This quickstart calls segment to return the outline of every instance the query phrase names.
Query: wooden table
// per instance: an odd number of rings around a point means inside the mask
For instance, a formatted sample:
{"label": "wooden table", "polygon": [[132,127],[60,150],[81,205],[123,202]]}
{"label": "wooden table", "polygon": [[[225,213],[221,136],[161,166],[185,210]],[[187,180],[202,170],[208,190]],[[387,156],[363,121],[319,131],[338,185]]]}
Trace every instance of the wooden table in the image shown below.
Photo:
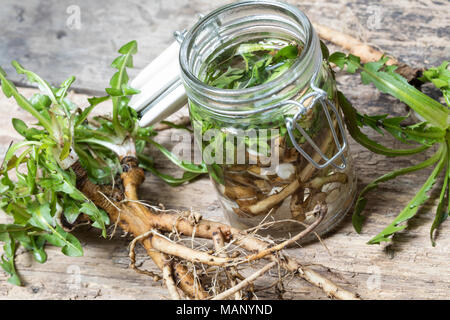
{"label": "wooden table", "polygon": [[[98,94],[106,87],[112,72],[109,65],[121,45],[135,38],[139,44],[139,53],[136,57],[134,75],[148,63],[172,41],[172,32],[188,27],[195,22],[197,13],[204,13],[229,1],[181,0],[132,1],[124,2],[67,0],[61,1],[30,1],[26,4],[7,0],[2,3],[0,18],[4,27],[0,29],[0,63],[17,83],[27,86],[24,81],[12,72],[9,61],[15,59],[56,85],[71,75],[77,75],[76,94],[71,94],[74,100],[84,106],[86,97],[81,93]],[[301,248],[289,249],[289,253],[344,287],[357,292],[365,299],[448,299],[450,288],[449,256],[450,252],[450,223],[445,221],[440,230],[436,247],[432,247],[429,238],[429,228],[433,219],[439,190],[433,190],[430,199],[414,218],[408,222],[407,232],[400,233],[391,244],[370,246],[365,242],[389,223],[415,193],[430,171],[424,170],[384,184],[376,191],[371,193],[366,212],[369,217],[360,236],[352,229],[350,214],[338,229],[324,240],[328,251],[318,242]],[[131,239],[117,234],[110,240],[101,239],[97,231],[84,229],[76,232],[84,247],[85,255],[79,259],[62,256],[58,248],[48,247],[48,262],[42,265],[34,262],[28,253],[18,250],[17,265],[26,286],[16,287],[2,281],[7,277],[0,271],[0,299],[162,299],[166,297],[165,288],[143,275],[138,274],[128,268],[128,244]],[[375,5],[366,0],[352,1],[288,1],[300,6],[312,20],[356,36],[414,66],[433,66],[449,58],[450,46],[450,6],[448,1],[381,1]],[[185,209],[193,208],[209,219],[223,220],[219,205],[207,177],[173,189],[149,174],[141,192],[141,197],[154,203],[164,203],[168,208]],[[370,86],[362,86],[358,77],[338,73],[339,86],[361,111],[369,114],[387,112],[394,114],[404,114],[404,106],[390,98],[382,95]],[[351,140],[351,147],[358,176],[359,190],[376,177],[393,169],[412,164],[424,159],[422,155],[414,158],[390,158],[374,155]],[[31,120],[29,116],[11,101],[0,97],[0,152],[1,158],[11,140],[17,141],[21,138],[14,132],[10,121],[13,117]],[[326,299],[322,291],[298,279],[288,282],[284,299]],[[140,248],[137,262],[145,268],[157,271]],[[171,148],[170,131],[164,131],[157,140]],[[158,161],[162,170],[174,169],[168,161]],[[382,143],[399,146],[388,137],[379,137]],[[277,298],[274,292],[263,293],[259,298]],[[79,9],[80,25],[73,20]],[[35,89],[23,89],[24,94],[31,95]],[[2,214],[0,222],[7,222]]]}

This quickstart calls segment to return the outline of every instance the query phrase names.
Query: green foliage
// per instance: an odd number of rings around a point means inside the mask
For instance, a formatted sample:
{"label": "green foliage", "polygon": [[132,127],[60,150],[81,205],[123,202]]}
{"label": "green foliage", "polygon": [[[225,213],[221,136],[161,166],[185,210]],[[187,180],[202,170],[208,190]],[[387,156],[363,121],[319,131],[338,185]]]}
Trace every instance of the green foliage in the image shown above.
{"label": "green foliage", "polygon": [[372,62],[361,65],[359,58],[352,55],[345,56],[345,54],[339,53],[334,53],[330,56],[329,60],[343,69],[346,64],[348,72],[353,73],[357,70],[361,70],[361,79],[363,84],[373,83],[381,92],[386,93],[395,97],[406,104],[419,114],[431,125],[443,130],[447,129],[450,123],[450,116],[447,108],[435,100],[421,92],[414,87],[408,84],[407,80],[395,72],[397,66],[388,66],[384,63],[388,62],[388,58],[383,58],[376,62]]}
{"label": "green foliage", "polygon": [[243,43],[230,55],[223,55],[208,65],[205,82],[213,87],[225,89],[241,89],[248,88],[263,84],[273,80],[290,68],[299,54],[299,50],[297,45],[287,45],[277,51],[273,47],[269,42],[268,44],[260,43],[256,44],[252,43]]}
{"label": "green foliage", "polygon": [[136,118],[136,114],[134,110],[128,106],[129,99],[128,95],[139,93],[139,91],[129,87],[128,82],[129,78],[127,72],[127,68],[133,68],[133,55],[137,53],[137,41],[131,41],[120,48],[118,53],[122,54],[112,62],[111,67],[118,70],[113,76],[110,81],[110,88],[105,89],[108,94],[112,97],[113,107],[113,126],[117,136],[125,139],[126,131],[132,131],[136,129],[137,125],[133,118]]}
{"label": "green foliage", "polygon": [[446,157],[441,157],[438,164],[433,171],[426,181],[413,198],[394,220],[394,221],[377,235],[367,243],[372,244],[379,243],[385,241],[389,241],[391,235],[406,228],[406,224],[400,224],[412,218],[416,214],[419,207],[421,205],[429,198],[427,194],[430,190],[435,182],[437,176],[441,171],[445,164]]}
{"label": "green foliage", "polygon": [[[388,156],[400,156],[416,154],[421,152],[428,148],[428,145],[423,145],[418,147],[407,149],[393,149],[386,147],[371,139],[360,130],[360,127],[366,125],[372,126],[370,121],[361,121],[362,116],[354,109],[350,103],[342,93],[338,91],[338,100],[344,115],[344,119],[348,130],[352,137],[359,143],[374,153],[382,154]],[[378,125],[372,127],[378,132],[382,132],[381,131]],[[384,118],[384,115],[379,118]],[[400,129],[400,134],[403,134]],[[371,118],[373,121],[375,118]]]}
{"label": "green foliage", "polygon": [[177,158],[176,156],[163,146],[155,141],[151,139],[143,139],[146,141],[157,148],[160,152],[164,155],[172,162],[187,172],[195,173],[199,174],[206,173],[207,171],[205,164],[197,165],[191,163],[187,163]]}
{"label": "green foliage", "polygon": [[436,152],[433,156],[426,160],[416,165],[396,170],[383,175],[377,178],[366,186],[360,193],[355,206],[354,212],[352,218],[353,225],[356,231],[359,233],[361,232],[362,225],[364,218],[361,214],[367,202],[367,200],[364,196],[370,191],[377,188],[379,183],[388,181],[394,179],[399,176],[411,173],[428,167],[432,165],[438,161],[442,156],[443,151],[439,149],[439,152]]}
{"label": "green foliage", "polygon": [[[376,179],[365,187],[359,195],[354,211],[352,219],[355,230],[360,233],[364,219],[362,213],[367,201],[365,195],[377,187],[379,183],[394,179],[399,176],[429,167],[437,162],[437,164],[429,177],[410,202],[387,227],[368,242],[372,244],[389,241],[394,234],[406,228],[406,221],[414,217],[418,209],[428,198],[428,192],[433,186],[439,174],[444,170],[445,173],[435,217],[430,230],[431,242],[435,245],[434,232],[448,216],[449,205],[448,201],[450,189],[448,188],[449,170],[449,147],[450,143],[449,126],[450,113],[448,109],[435,100],[408,84],[407,80],[395,72],[397,67],[386,65],[388,58],[362,65],[358,57],[337,52],[330,56],[329,61],[334,63],[342,69],[346,68],[349,73],[354,73],[359,70],[363,84],[373,84],[382,92],[390,95],[405,103],[425,119],[426,121],[406,126],[401,124],[407,117],[390,117],[386,114],[372,116],[360,114],[339,91],[338,98],[345,117],[345,122],[350,133],[356,141],[373,152],[389,156],[398,156],[413,155],[424,151],[433,145],[438,145],[439,149],[435,154],[426,160],[415,165],[390,172]],[[432,82],[435,86],[441,90],[448,104],[450,73],[448,69],[448,62],[444,62],[440,67],[424,70],[424,76],[419,80]],[[402,143],[410,143],[419,144],[418,147],[407,149],[391,149],[383,146],[360,131],[360,127],[368,126],[380,134],[387,132]]]}
{"label": "green foliage", "polygon": [[[119,158],[125,152],[135,149],[140,160],[145,148],[149,146],[160,151],[172,161],[188,171],[180,178],[175,178],[157,171],[152,161],[145,161],[142,166],[171,185],[177,185],[190,181],[206,171],[203,165],[198,166],[180,161],[168,150],[151,139],[157,133],[151,128],[139,128],[136,112],[128,106],[129,96],[139,92],[128,85],[127,68],[133,66],[132,57],[137,51],[137,43],[133,41],[119,49],[120,56],[111,63],[117,71],[112,78],[106,96],[88,99],[89,106],[82,110],[67,98],[67,93],[76,78],[70,77],[57,88],[14,61],[13,65],[18,73],[26,75],[30,82],[37,84],[41,92],[28,99],[21,95],[12,82],[8,80],[5,72],[0,67],[0,81],[4,94],[15,99],[18,105],[31,114],[39,122],[31,127],[19,119],[12,119],[13,127],[25,139],[11,145],[5,155],[0,168],[0,209],[13,219],[13,224],[0,224],[0,241],[4,243],[4,253],[1,258],[0,265],[10,277],[8,281],[20,286],[20,280],[14,264],[14,255],[18,245],[32,252],[35,260],[41,263],[46,261],[45,245],[49,244],[60,247],[63,254],[70,256],[81,256],[83,252],[80,242],[65,226],[75,224],[80,214],[84,214],[91,220],[92,226],[101,230],[102,236],[106,237],[106,228],[110,221],[107,213],[98,208],[77,189],[75,175],[70,167],[73,162],[78,159],[89,175],[89,179],[98,184],[110,184],[121,170]],[[87,119],[97,105],[109,99],[113,102],[113,115],[111,119],[104,117],[94,117],[94,121]]]}
{"label": "green foliage", "polygon": [[176,178],[171,175],[160,172],[159,170],[155,168],[153,160],[149,157],[143,154],[139,154],[138,158],[140,163],[140,167],[141,167],[145,170],[150,172],[164,181],[169,185],[173,187],[178,186],[187,182],[191,181],[196,178],[202,174],[207,172],[206,168],[205,168],[198,172],[187,171],[186,170],[181,178]]}
{"label": "green foliage", "polygon": [[450,77],[449,62],[445,60],[439,67],[431,68],[423,72],[423,76],[419,80],[426,82],[432,82],[437,88],[441,90],[448,106],[450,107]]}

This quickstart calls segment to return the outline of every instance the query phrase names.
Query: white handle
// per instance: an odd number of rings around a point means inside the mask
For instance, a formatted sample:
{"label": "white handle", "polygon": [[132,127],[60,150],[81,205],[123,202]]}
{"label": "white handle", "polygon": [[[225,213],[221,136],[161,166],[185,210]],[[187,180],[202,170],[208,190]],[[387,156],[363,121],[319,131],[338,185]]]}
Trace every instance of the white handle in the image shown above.
{"label": "white handle", "polygon": [[187,97],[183,86],[180,80],[179,52],[180,48],[180,44],[175,41],[148,65],[130,82],[130,86],[141,91],[140,93],[132,96],[130,100],[130,107],[143,114],[139,123],[142,127],[154,124],[162,120],[178,110],[187,102]]}
{"label": "white handle", "polygon": [[150,79],[158,79],[167,67],[175,65],[179,68],[178,65],[178,57],[180,48],[180,44],[175,41],[159,55],[138,74],[130,83],[131,87],[136,88],[143,88]]}
{"label": "white handle", "polygon": [[143,115],[139,122],[140,127],[144,127],[149,126],[161,121],[177,111],[185,105],[187,101],[186,93],[183,85],[179,82],[175,88],[170,92],[154,102],[148,106],[148,110],[146,112],[145,109]]}

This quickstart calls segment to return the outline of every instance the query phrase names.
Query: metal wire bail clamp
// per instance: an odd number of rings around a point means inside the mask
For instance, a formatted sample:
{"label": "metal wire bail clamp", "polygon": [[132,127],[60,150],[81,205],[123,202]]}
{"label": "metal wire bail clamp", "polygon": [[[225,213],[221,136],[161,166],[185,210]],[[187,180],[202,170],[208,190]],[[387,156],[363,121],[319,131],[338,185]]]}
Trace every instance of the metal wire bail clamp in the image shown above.
{"label": "metal wire bail clamp", "polygon": [[[299,107],[299,111],[291,118],[286,118],[286,125],[288,133],[295,148],[312,164],[318,169],[322,169],[330,165],[331,165],[338,169],[343,170],[347,167],[347,163],[344,152],[348,144],[342,119],[340,114],[333,102],[329,100],[325,91],[317,87],[314,83],[317,77],[318,71],[316,71],[310,82],[310,86],[313,91],[302,97],[299,101],[291,100],[287,100],[281,103],[283,105],[293,104]],[[338,151],[332,157],[328,158],[311,138],[305,130],[297,123],[298,119],[306,113],[306,111],[314,106],[316,102],[320,103],[324,111]],[[319,155],[325,160],[325,163],[320,164],[313,159],[296,141],[293,130],[295,126],[302,135]],[[340,133],[343,141],[342,146],[333,124],[328,107],[335,113]],[[335,164],[334,162],[339,156],[342,160],[342,164],[340,165]],[[311,97],[313,98],[309,105],[305,107],[304,102]]]}

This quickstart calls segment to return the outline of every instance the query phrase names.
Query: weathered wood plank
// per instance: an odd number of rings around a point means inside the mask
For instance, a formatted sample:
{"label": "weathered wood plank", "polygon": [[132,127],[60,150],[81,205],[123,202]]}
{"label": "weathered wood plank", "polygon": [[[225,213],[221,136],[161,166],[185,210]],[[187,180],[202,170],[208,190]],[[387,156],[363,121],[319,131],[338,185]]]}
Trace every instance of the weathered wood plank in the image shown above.
{"label": "weathered wood plank", "polygon": [[[109,2],[61,1],[49,5],[31,1],[24,5],[8,1],[3,5],[0,18],[9,27],[1,29],[0,65],[5,65],[10,59],[16,58],[57,84],[72,74],[78,75],[78,88],[99,91],[107,85],[108,78],[112,73],[108,66],[120,44],[132,39],[139,40],[141,54],[136,57],[137,71],[147,63],[171,41],[171,31],[185,27],[195,20],[195,13],[207,11],[226,1],[210,2],[197,0],[187,1],[149,1]],[[290,253],[343,286],[357,291],[364,298],[422,299],[435,298],[447,299],[450,288],[450,272],[447,267],[450,251],[449,222],[444,223],[439,233],[437,248],[432,248],[429,239],[429,228],[433,218],[438,191],[434,190],[431,198],[417,216],[409,222],[408,232],[400,233],[392,244],[369,247],[366,242],[392,220],[419,188],[429,172],[424,170],[382,185],[379,190],[371,193],[366,212],[369,216],[362,235],[357,235],[352,228],[349,215],[340,227],[324,240],[329,252],[319,243],[309,244],[303,248],[289,249]],[[84,246],[85,256],[80,258],[64,257],[57,248],[48,247],[49,260],[45,265],[36,264],[26,252],[18,256],[18,267],[25,281],[26,287],[15,287],[4,282],[5,275],[0,272],[0,299],[95,299],[129,298],[134,299],[164,299],[166,292],[162,285],[128,269],[127,246],[130,239],[115,235],[112,240],[101,239],[96,229],[75,231]],[[320,1],[294,1],[307,12],[311,19],[349,33],[360,34],[362,38],[414,65],[436,65],[449,55],[449,34],[445,32],[449,25],[449,4],[443,1],[384,1],[375,8],[368,8],[368,1]],[[218,202],[207,178],[200,179],[191,184],[172,188],[148,174],[146,184],[140,189],[141,197],[156,204],[163,203],[169,208],[198,210],[208,219],[223,220]],[[338,74],[339,86],[357,106],[366,113],[404,113],[404,106],[378,93],[373,88],[360,85],[356,77]],[[358,175],[359,190],[376,177],[393,169],[423,160],[424,156],[392,159],[372,154],[352,141],[351,145]],[[0,96],[0,109],[4,115],[0,120],[0,160],[11,140],[21,139],[14,131],[9,120],[13,117],[31,121],[30,117],[12,102]],[[293,280],[286,288],[285,298],[300,299],[326,299],[321,291],[300,280]],[[67,17],[66,10],[70,4],[79,5],[82,11],[82,30],[71,30],[65,27]],[[156,271],[155,267],[146,257],[143,251],[139,250],[138,260],[144,262],[143,267]],[[150,151],[164,170],[174,170],[173,166],[154,152]],[[170,130],[158,136],[158,141],[171,148]],[[381,28],[372,28],[377,20],[370,13],[380,9]],[[80,105],[84,105],[86,96],[79,94],[72,96]],[[275,293],[265,293],[261,298],[276,298]],[[103,105],[98,112],[108,111],[108,105]],[[383,137],[380,142],[389,143],[389,137]],[[23,89],[26,95],[32,94],[33,90]],[[6,222],[5,217],[1,214],[0,222]],[[82,278],[76,277],[78,270]]]}
{"label": "weathered wood plank", "polygon": [[[231,2],[226,0],[213,1],[199,0],[155,0],[111,1],[103,0],[95,1],[81,0],[43,1],[34,0],[22,3],[12,0],[4,0],[0,12],[0,19],[5,27],[0,29],[0,65],[4,67],[14,80],[23,83],[23,78],[15,75],[10,64],[10,60],[17,59],[25,66],[40,73],[43,77],[56,84],[74,74],[78,77],[75,88],[92,91],[103,91],[113,71],[109,66],[119,47],[123,44],[133,39],[138,41],[140,53],[135,57],[135,69],[130,73],[132,77],[173,41],[173,31],[187,28],[195,23],[199,13],[206,13],[219,6]],[[371,43],[414,65],[433,65],[439,63],[442,58],[448,58],[450,35],[448,31],[450,24],[450,7],[447,1],[411,1],[407,0],[371,2],[366,0],[352,1],[345,0],[333,1],[300,1],[292,0],[288,2],[298,5],[312,20],[358,36]],[[75,22],[79,11],[79,25]]]}

